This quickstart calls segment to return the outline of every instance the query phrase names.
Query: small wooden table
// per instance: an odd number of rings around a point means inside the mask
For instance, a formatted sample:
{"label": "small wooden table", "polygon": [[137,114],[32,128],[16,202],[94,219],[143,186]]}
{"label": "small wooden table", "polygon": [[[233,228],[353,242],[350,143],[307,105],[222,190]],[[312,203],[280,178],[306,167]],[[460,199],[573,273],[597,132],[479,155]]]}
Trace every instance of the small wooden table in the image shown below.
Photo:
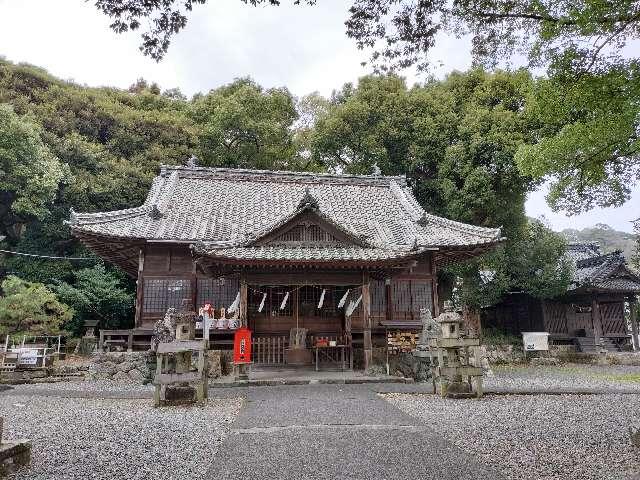
{"label": "small wooden table", "polygon": [[343,372],[345,370],[346,356],[346,350],[348,347],[348,345],[336,345],[332,346],[328,345],[316,345],[312,347],[315,352],[315,370],[318,371],[319,369],[319,361],[322,351],[322,356],[330,362],[337,363],[341,363],[341,368]]}

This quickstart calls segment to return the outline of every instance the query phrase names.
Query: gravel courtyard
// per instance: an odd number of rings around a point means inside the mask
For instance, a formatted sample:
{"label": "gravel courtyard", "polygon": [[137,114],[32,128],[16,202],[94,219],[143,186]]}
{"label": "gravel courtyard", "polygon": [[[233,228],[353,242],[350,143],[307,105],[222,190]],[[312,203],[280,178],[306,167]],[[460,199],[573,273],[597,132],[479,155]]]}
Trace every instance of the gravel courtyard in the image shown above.
{"label": "gravel courtyard", "polygon": [[633,394],[577,395],[491,395],[479,400],[451,400],[432,395],[388,394],[384,398],[403,411],[423,421],[446,439],[511,479],[526,480],[546,480],[568,478],[602,480],[635,479],[640,472],[639,449],[630,445],[628,425],[640,426],[640,396]]}
{"label": "gravel courtyard", "polygon": [[229,432],[229,427],[240,409],[242,401],[238,399],[210,399],[206,407],[171,407],[159,409],[151,408],[149,399],[67,398],[29,394],[37,385],[17,387],[16,391],[0,395],[0,416],[6,417],[6,438],[30,438],[33,444],[32,461],[30,468],[20,470],[10,478],[18,480],[85,479],[164,479],[201,479],[214,460],[220,444]]}
{"label": "gravel courtyard", "polygon": [[[308,385],[269,387],[213,388],[207,406],[151,408],[152,386],[95,381],[21,385],[0,393],[0,415],[6,418],[6,438],[30,438],[33,442],[32,465],[14,475],[11,480],[78,479],[133,479],[274,478],[273,465],[280,467],[275,478],[340,478],[339,471],[354,471],[352,478],[385,479],[405,475],[410,464],[413,478],[507,478],[520,480],[557,479],[630,480],[640,478],[640,449],[630,445],[628,427],[640,427],[640,367],[572,365],[559,367],[496,367],[492,376],[485,377],[485,384],[492,393],[479,400],[444,400],[432,394],[430,384]],[[463,458],[465,473],[453,466]],[[314,458],[312,462],[300,463],[298,458]]]}
{"label": "gravel courtyard", "polygon": [[636,366],[614,365],[591,365],[570,364],[556,367],[497,366],[492,369],[493,375],[484,376],[484,384],[486,389],[494,391],[519,392],[537,392],[542,393],[551,391],[555,393],[588,391],[592,392],[596,391],[605,393],[620,392],[633,392],[640,393],[640,367]]}

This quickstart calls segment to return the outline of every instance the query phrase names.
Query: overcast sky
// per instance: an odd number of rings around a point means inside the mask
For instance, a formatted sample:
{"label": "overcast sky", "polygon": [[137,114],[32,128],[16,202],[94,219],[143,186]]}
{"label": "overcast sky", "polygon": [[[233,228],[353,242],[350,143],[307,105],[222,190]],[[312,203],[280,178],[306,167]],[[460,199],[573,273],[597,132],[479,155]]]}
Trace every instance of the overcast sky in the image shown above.
{"label": "overcast sky", "polygon": [[[350,2],[342,0],[324,0],[314,7],[284,5],[280,7],[250,7],[237,0],[210,0],[207,6],[196,5],[186,29],[176,37],[165,59],[159,65],[138,52],[139,34],[116,35],[108,27],[110,21],[96,10],[91,0],[0,0],[0,55],[14,62],[26,62],[43,67],[56,76],[92,86],[113,86],[126,88],[140,77],[159,83],[162,88],[178,87],[187,95],[215,88],[238,77],[251,76],[265,87],[286,86],[297,96],[316,91],[328,95],[332,90],[369,72],[360,62],[368,58],[345,34],[344,22]],[[527,213],[535,218],[544,215],[553,228],[581,228],[605,222],[618,230],[632,231],[631,220],[640,216],[640,186],[636,186],[632,200],[618,209],[596,209],[586,214],[571,217],[551,212],[544,200],[544,192],[537,192],[531,195],[527,203]],[[453,69],[464,70],[470,66],[469,41],[442,36],[431,58],[436,66],[433,73],[440,77]],[[410,72],[405,72],[410,82],[421,79]]]}

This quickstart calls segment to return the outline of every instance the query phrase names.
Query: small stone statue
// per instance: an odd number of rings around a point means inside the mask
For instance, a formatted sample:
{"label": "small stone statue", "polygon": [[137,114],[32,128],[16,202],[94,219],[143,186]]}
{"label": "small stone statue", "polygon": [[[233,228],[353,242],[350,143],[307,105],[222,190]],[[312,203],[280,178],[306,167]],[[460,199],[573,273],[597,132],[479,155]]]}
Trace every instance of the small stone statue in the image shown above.
{"label": "small stone statue", "polygon": [[176,322],[177,312],[175,308],[169,308],[165,314],[164,318],[157,321],[154,326],[153,335],[151,343],[151,350],[155,352],[160,343],[166,343],[174,341],[176,337]]}

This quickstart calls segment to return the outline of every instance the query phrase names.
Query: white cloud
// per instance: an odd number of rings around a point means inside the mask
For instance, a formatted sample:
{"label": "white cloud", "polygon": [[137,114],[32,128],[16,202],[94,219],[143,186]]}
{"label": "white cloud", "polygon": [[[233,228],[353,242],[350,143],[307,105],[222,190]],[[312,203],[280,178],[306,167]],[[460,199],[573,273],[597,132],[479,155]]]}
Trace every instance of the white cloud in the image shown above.
{"label": "white cloud", "polygon": [[[160,64],[144,57],[138,50],[139,36],[137,32],[118,36],[108,28],[109,20],[97,11],[90,0],[0,0],[0,54],[15,62],[25,62],[43,67],[58,77],[94,86],[106,85],[127,88],[139,77],[158,82],[164,88],[179,87],[188,95],[201,91],[206,92],[238,77],[250,76],[266,87],[286,86],[297,96],[316,90],[325,95],[349,81],[353,82],[370,70],[359,63],[368,59],[368,54],[357,49],[353,41],[346,37],[344,22],[349,4],[343,0],[324,0],[313,7],[291,5],[288,1],[279,7],[251,7],[237,0],[211,0],[204,6],[196,5],[185,30],[176,37],[165,59]],[[636,188],[632,200],[620,209],[595,210],[577,217],[569,217],[551,212],[544,202],[544,193],[533,193],[527,203],[527,213],[532,216],[545,215],[554,228],[565,228],[572,225],[587,226],[603,221],[620,230],[631,231],[630,219],[640,216],[640,188]],[[453,69],[466,70],[471,64],[469,38],[458,39],[441,35],[430,58],[436,66],[434,74],[440,78]],[[406,72],[410,84],[420,79],[412,72]]]}

